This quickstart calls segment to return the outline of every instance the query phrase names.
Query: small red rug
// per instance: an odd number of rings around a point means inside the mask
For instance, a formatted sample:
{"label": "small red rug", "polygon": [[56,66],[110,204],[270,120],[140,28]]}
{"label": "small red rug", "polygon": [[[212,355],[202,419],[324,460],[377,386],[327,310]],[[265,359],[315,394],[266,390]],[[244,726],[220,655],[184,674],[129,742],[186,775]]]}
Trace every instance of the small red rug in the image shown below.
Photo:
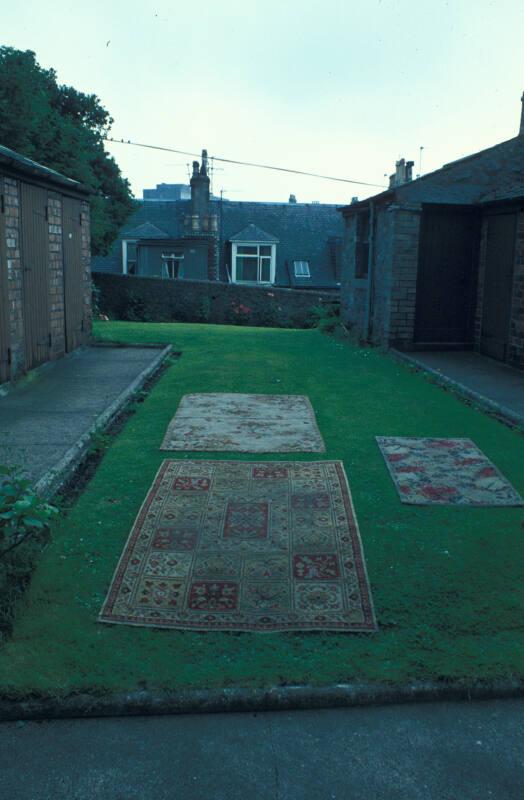
{"label": "small red rug", "polygon": [[509,482],[475,445],[470,439],[421,438],[411,437],[376,437],[378,443],[402,502],[410,504],[422,504],[492,506],[524,506],[524,501]]}
{"label": "small red rug", "polygon": [[178,461],[166,460],[162,465],[136,519],[117,568],[99,619],[103,622],[197,630],[273,631],[306,630],[373,631],[376,626],[360,536],[345,472],[341,461],[301,462]]}

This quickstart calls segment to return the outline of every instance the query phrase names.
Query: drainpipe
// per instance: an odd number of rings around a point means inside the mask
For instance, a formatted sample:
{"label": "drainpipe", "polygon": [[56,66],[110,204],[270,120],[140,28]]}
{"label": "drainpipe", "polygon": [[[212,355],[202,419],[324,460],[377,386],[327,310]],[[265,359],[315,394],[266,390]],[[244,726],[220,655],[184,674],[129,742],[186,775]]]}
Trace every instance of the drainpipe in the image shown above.
{"label": "drainpipe", "polygon": [[369,205],[370,211],[369,226],[368,243],[369,241],[368,258],[367,293],[366,324],[365,328],[367,341],[371,339],[373,324],[372,325],[373,302],[373,293],[374,287],[373,274],[375,239],[375,209],[373,201],[371,199]]}

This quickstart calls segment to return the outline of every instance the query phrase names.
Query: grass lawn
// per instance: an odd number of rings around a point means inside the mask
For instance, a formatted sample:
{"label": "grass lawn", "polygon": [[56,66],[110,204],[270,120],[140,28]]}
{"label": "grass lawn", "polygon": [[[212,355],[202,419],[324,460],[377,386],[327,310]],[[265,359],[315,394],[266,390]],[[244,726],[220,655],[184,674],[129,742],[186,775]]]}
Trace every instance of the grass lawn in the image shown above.
{"label": "grass lawn", "polygon": [[[378,351],[359,348],[311,330],[282,330],[181,324],[98,323],[97,336],[121,341],[170,343],[184,355],[168,369],[109,448],[90,484],[55,530],[21,606],[12,638],[0,654],[0,690],[13,696],[33,692],[60,694],[86,689],[91,691],[228,686],[262,686],[285,683],[323,683],[362,680],[400,682],[412,679],[504,678],[524,673],[523,586],[524,541],[523,508],[412,507],[401,504],[373,436],[382,435],[470,437],[520,491],[524,494],[524,438]],[[165,429],[183,393],[216,391],[299,394],[309,395],[328,449],[325,456],[310,454],[263,456],[269,460],[343,459],[357,512],[380,631],[375,634],[303,633],[205,633],[98,624],[97,616],[134,518],[165,454],[158,451]],[[197,453],[194,458],[235,458],[233,453]]]}

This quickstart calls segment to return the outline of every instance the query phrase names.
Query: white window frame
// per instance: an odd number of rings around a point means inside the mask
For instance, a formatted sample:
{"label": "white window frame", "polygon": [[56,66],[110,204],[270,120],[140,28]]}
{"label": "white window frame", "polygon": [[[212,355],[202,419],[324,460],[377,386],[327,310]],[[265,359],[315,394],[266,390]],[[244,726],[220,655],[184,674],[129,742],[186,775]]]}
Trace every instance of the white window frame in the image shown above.
{"label": "white window frame", "polygon": [[[276,262],[276,244],[265,242],[232,242],[232,283],[255,284],[271,285],[275,283]],[[258,280],[254,281],[246,281],[238,279],[236,275],[237,271],[237,255],[242,258],[244,254],[237,254],[238,247],[257,247],[257,252],[256,256],[258,260],[257,275],[260,276],[260,247],[271,247],[270,264],[270,281],[265,281]]]}
{"label": "white window frame", "polygon": [[[122,242],[122,262],[123,274],[128,275],[128,244],[132,244],[137,245],[139,240],[135,239],[129,239],[131,240],[124,239]],[[138,261],[138,257],[135,262],[137,267]]]}
{"label": "white window frame", "polygon": [[[293,260],[294,272],[294,277],[299,278],[310,278],[311,276],[310,270],[309,261],[305,260]],[[297,268],[300,264],[300,269],[305,269],[305,271],[297,272]]]}
{"label": "white window frame", "polygon": [[[184,260],[184,254],[178,255],[174,252],[166,253],[161,253],[162,265],[162,273],[161,277],[170,280],[176,280],[180,278],[180,272],[181,266]],[[174,272],[175,263],[177,263],[176,275],[174,274],[170,274],[170,270],[168,262],[170,262]],[[168,274],[164,274],[164,269]]]}

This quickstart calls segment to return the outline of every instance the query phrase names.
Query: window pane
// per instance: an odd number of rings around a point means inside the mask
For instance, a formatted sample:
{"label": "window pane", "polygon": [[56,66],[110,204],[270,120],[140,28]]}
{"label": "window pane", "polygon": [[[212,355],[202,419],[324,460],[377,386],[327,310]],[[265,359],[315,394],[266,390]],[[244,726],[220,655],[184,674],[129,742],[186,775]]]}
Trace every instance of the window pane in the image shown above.
{"label": "window pane", "polygon": [[260,255],[263,256],[271,256],[271,246],[260,246]]}
{"label": "window pane", "polygon": [[260,261],[261,262],[260,267],[260,282],[270,282],[271,272],[271,258],[261,258]]}
{"label": "window pane", "polygon": [[237,249],[237,254],[240,255],[257,255],[257,246],[238,246]]}
{"label": "window pane", "polygon": [[309,262],[305,261],[294,261],[294,271],[295,277],[310,277]]}
{"label": "window pane", "polygon": [[250,281],[257,282],[257,269],[258,259],[251,257],[237,257],[236,262],[236,280],[243,281]]}

